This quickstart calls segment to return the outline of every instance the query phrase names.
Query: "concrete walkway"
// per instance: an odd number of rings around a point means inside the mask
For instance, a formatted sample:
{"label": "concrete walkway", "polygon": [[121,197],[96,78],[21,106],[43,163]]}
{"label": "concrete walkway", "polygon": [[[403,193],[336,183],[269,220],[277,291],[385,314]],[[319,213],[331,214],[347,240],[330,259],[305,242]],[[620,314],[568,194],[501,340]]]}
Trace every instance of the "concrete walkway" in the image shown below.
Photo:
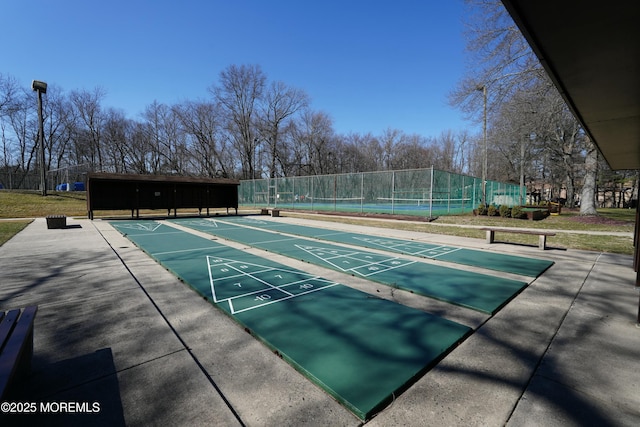
{"label": "concrete walkway", "polygon": [[[45,219],[38,219],[0,248],[0,310],[37,304],[32,374],[10,400],[24,402],[61,402],[98,403],[99,411],[91,413],[0,414],[0,425],[142,425],[357,426],[363,423],[205,300],[145,255],[105,222],[68,219],[67,229],[47,230]],[[481,240],[324,222],[324,226],[386,236],[405,237],[555,260],[554,265],[493,317],[462,310],[381,285],[253,249],[243,249],[413,307],[433,312],[474,327],[475,333],[365,425],[378,426],[527,426],[640,425],[640,370],[636,368],[640,354],[640,328],[636,327],[638,299],[631,257],[574,250],[540,250],[525,246],[499,244],[487,245]],[[319,226],[323,222],[290,218],[273,219]]]}

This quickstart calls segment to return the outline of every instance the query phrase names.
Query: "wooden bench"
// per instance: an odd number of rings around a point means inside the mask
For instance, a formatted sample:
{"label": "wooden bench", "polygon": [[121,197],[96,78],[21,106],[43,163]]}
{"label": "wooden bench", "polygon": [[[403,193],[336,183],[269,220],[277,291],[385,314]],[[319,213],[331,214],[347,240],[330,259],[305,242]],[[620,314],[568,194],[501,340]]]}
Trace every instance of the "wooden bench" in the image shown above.
{"label": "wooden bench", "polygon": [[8,393],[12,383],[28,374],[31,368],[31,361],[33,353],[33,328],[35,317],[37,310],[37,306],[29,306],[22,310],[16,309],[5,311],[0,311],[0,401],[4,400]]}
{"label": "wooden bench", "polygon": [[556,233],[543,230],[525,230],[513,228],[501,228],[485,227],[481,229],[486,231],[486,242],[489,244],[494,243],[495,237],[495,232],[519,234],[534,235],[539,235],[539,242],[538,247],[543,250],[547,249],[546,248],[546,238],[549,236],[555,236]]}

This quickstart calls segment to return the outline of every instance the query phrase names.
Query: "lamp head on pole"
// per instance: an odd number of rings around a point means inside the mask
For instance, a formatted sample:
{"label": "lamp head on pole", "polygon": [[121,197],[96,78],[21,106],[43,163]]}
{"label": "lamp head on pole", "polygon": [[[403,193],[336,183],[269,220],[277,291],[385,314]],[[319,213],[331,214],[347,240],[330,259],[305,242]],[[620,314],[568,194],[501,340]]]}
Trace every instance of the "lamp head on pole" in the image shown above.
{"label": "lamp head on pole", "polygon": [[32,87],[33,91],[38,91],[42,93],[46,93],[47,87],[47,83],[41,81],[33,80],[32,83]]}

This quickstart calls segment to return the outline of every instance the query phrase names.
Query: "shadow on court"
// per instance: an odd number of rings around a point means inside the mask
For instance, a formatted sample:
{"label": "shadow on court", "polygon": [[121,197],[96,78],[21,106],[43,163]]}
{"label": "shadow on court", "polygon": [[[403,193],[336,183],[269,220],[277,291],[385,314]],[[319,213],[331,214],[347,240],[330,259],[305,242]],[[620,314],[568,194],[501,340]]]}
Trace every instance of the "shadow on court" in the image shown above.
{"label": "shadow on court", "polygon": [[231,316],[249,332],[268,346],[278,355],[344,405],[361,419],[367,420],[415,381],[472,331],[469,327],[359,291],[215,242],[156,222],[134,222],[112,223],[114,227],[161,264]]}

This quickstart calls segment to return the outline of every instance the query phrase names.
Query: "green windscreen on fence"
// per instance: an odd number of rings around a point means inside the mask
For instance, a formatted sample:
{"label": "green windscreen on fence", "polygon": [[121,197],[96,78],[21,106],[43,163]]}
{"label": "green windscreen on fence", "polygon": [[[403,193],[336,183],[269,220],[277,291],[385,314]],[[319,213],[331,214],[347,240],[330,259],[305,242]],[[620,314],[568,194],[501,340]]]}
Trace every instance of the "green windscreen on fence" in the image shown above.
{"label": "green windscreen on fence", "polygon": [[[287,177],[241,181],[239,191],[239,204],[244,206],[280,208],[284,209],[366,213],[380,213],[429,217],[470,212],[483,201],[482,179],[428,168],[424,169]],[[492,181],[486,181],[485,188],[487,204],[515,206],[520,204],[520,186]]]}

